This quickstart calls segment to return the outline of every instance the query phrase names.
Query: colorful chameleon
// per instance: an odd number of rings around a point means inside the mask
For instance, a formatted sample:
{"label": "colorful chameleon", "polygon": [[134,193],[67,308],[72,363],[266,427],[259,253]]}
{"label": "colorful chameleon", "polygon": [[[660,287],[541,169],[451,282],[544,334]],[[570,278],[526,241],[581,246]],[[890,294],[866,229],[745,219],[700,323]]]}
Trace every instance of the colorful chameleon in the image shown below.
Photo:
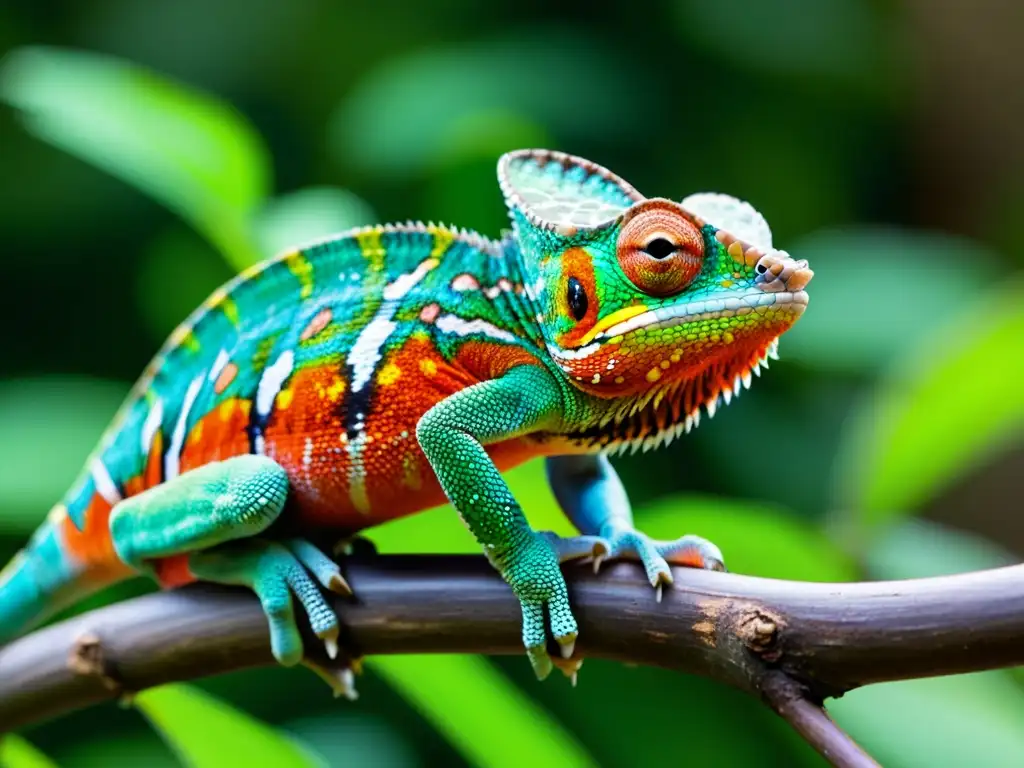
{"label": "colorful chameleon", "polygon": [[[634,529],[628,499],[607,454],[667,444],[740,392],[776,352],[778,338],[805,311],[810,269],[772,246],[768,224],[750,205],[722,194],[696,194],[681,202],[644,197],[622,179],[587,160],[552,151],[524,150],[502,156],[497,172],[514,228],[498,242],[467,231],[414,223],[361,228],[259,263],[216,292],[175,331],[137,383],[72,489],[0,577],[0,641],[11,638],[53,610],[102,586],[145,572],[167,588],[197,580],[244,585],[256,591],[268,619],[273,655],[286,666],[304,659],[293,596],[333,657],[338,651],[339,622],[319,588],[349,591],[339,568],[320,545],[450,500],[523,606],[523,643],[539,678],[551,672],[546,624],[568,658],[578,633],[559,563],[576,558],[637,558],[658,592],[673,579],[668,563],[723,569],[719,548],[695,535],[660,543]],[[568,539],[532,529],[499,472],[542,455],[555,497],[582,535]],[[341,686],[351,692],[351,672]]]}

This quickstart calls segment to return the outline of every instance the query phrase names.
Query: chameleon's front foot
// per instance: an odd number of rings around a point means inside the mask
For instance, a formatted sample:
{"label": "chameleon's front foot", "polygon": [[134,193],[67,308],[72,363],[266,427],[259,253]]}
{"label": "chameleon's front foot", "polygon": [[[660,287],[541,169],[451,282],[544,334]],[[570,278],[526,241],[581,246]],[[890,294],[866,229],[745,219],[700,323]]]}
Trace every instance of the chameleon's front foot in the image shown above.
{"label": "chameleon's front foot", "polygon": [[723,556],[716,545],[698,536],[688,535],[673,541],[658,541],[635,529],[630,528],[607,531],[608,551],[606,555],[599,555],[594,558],[594,569],[596,573],[604,559],[627,558],[639,559],[644,567],[649,581],[656,590],[656,599],[661,602],[663,585],[672,585],[673,577],[669,564],[718,571],[725,571]]}
{"label": "chameleon's front foot", "polygon": [[338,657],[339,622],[333,610],[325,599],[317,583],[340,594],[352,594],[337,565],[315,547],[304,540],[295,539],[280,543],[258,539],[248,539],[193,553],[189,559],[190,570],[199,579],[219,583],[246,586],[255,592],[268,619],[272,653],[281,665],[292,666],[303,660],[303,646],[294,611],[292,595],[296,597],[308,617],[314,633],[322,640],[331,659]]}
{"label": "chameleon's front foot", "polygon": [[570,608],[566,584],[559,566],[562,558],[554,542],[557,537],[531,532],[525,543],[515,549],[507,562],[500,567],[501,573],[520,601],[523,614],[522,636],[529,660],[538,679],[544,680],[554,668],[547,651],[547,635],[546,618],[550,623],[551,631],[560,647],[562,656],[567,658],[572,655],[578,633],[577,623]]}

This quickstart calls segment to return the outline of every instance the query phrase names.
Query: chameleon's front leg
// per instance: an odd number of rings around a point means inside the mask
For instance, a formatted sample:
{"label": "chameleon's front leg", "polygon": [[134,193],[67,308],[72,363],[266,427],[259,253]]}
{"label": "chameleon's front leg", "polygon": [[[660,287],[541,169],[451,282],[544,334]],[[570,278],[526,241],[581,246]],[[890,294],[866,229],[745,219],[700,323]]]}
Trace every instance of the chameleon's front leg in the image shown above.
{"label": "chameleon's front leg", "polygon": [[531,366],[518,366],[500,378],[468,387],[437,404],[420,419],[416,435],[443,489],[491,561],[519,598],[523,614],[523,641],[537,677],[544,679],[553,667],[546,651],[545,613],[549,617],[551,629],[565,656],[571,655],[579,629],[569,606],[567,590],[559,565],[568,555],[559,552],[554,538],[534,532],[483,446],[550,427],[558,420],[563,403],[560,389],[546,370]]}
{"label": "chameleon's front leg", "polygon": [[656,541],[635,528],[628,498],[620,479],[605,455],[567,455],[550,457],[545,462],[550,485],[562,509],[582,533],[599,537],[606,542],[605,551],[595,558],[595,572],[604,558],[631,557],[641,560],[651,585],[656,588],[660,602],[662,585],[671,585],[674,581],[668,563],[712,570],[724,570],[722,554],[714,544],[698,536],[687,535],[673,541]]}

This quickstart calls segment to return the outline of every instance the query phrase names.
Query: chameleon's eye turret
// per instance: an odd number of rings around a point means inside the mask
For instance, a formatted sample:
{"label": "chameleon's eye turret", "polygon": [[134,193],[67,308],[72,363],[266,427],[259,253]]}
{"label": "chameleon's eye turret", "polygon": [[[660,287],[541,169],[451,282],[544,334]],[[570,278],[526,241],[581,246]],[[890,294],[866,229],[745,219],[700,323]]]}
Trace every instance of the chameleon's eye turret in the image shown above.
{"label": "chameleon's eye turret", "polygon": [[703,259],[703,242],[700,231],[683,214],[676,205],[668,201],[650,200],[635,207],[621,229],[616,246],[618,262],[628,279],[644,293],[657,297],[666,297],[678,293],[691,283],[701,270]]}

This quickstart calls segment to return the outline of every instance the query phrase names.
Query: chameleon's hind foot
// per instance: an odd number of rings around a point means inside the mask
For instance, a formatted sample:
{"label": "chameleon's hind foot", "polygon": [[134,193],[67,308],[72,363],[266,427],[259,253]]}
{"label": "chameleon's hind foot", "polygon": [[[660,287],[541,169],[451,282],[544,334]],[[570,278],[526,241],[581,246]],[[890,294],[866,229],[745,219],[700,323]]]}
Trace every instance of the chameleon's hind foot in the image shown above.
{"label": "chameleon's hind foot", "polygon": [[649,581],[656,590],[656,600],[661,602],[663,586],[674,584],[670,564],[708,570],[725,571],[724,561],[720,550],[716,545],[698,536],[688,535],[673,541],[657,541],[634,529],[625,529],[613,532],[607,537],[610,547],[607,557],[595,557],[594,567],[596,573],[604,559],[621,558],[639,559],[644,567]]}
{"label": "chameleon's hind foot", "polygon": [[303,539],[296,538],[285,541],[284,545],[299,561],[308,571],[314,575],[322,586],[331,591],[341,595],[348,596],[352,594],[352,590],[350,586],[342,575],[339,565],[324,554],[320,549]]}
{"label": "chameleon's hind foot", "polygon": [[286,545],[259,539],[251,539],[231,543],[192,554],[189,558],[190,571],[199,579],[218,583],[239,585],[251,588],[260,600],[268,621],[273,655],[282,665],[292,666],[300,662],[304,655],[302,642],[295,616],[292,595],[296,597],[307,615],[314,632],[323,642],[329,656],[337,658],[340,627],[337,617],[310,574],[330,588],[339,587],[340,573],[328,567],[329,558],[307,542],[292,539]]}

